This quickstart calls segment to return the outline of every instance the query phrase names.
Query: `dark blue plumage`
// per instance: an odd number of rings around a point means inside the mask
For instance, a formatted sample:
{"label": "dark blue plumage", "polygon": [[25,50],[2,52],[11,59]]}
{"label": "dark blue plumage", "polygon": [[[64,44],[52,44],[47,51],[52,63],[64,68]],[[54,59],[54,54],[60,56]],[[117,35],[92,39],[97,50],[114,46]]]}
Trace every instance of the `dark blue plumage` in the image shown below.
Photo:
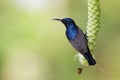
{"label": "dark blue plumage", "polygon": [[77,26],[74,21],[70,18],[66,18],[62,19],[53,19],[56,20],[60,21],[65,25],[66,29],[66,35],[68,40],[75,49],[79,52],[85,57],[89,64],[90,65],[95,65],[96,63],[96,62],[92,56],[88,47],[88,46],[87,42],[86,37],[82,30],[78,27]]}
{"label": "dark blue plumage", "polygon": [[78,30],[73,26],[75,25],[69,25],[71,26],[67,27],[66,34],[69,40],[74,40],[76,37],[78,33]]}

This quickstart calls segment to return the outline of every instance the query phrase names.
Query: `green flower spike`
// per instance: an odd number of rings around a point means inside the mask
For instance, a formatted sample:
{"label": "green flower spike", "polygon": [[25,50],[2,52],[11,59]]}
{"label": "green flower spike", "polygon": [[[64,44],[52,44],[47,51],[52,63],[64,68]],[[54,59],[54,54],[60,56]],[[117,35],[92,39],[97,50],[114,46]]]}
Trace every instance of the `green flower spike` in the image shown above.
{"label": "green flower spike", "polygon": [[[88,0],[88,20],[86,34],[88,41],[88,45],[90,49],[92,55],[93,55],[96,41],[98,32],[100,28],[100,4],[99,0]],[[82,65],[84,66],[88,66],[88,62],[86,60],[83,56],[79,54],[79,58],[81,58],[79,60]]]}

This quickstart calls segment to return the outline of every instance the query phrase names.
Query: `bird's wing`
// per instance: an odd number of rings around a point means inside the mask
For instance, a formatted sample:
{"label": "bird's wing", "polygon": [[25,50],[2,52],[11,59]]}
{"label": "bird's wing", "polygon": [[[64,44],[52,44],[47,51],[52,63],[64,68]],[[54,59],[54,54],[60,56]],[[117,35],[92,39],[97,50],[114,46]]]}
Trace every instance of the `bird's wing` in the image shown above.
{"label": "bird's wing", "polygon": [[78,28],[78,33],[75,39],[70,41],[69,41],[72,45],[78,52],[83,53],[87,52],[87,42],[86,37],[80,28]]}

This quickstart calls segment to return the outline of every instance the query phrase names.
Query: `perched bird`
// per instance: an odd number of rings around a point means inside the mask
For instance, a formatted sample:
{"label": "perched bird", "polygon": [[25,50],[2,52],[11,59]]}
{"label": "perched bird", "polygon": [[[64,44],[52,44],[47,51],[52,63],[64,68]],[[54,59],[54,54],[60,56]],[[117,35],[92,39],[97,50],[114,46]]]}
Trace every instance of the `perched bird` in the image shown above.
{"label": "perched bird", "polygon": [[88,61],[89,65],[95,65],[96,63],[96,62],[92,56],[88,47],[87,40],[86,36],[83,32],[75,23],[71,18],[65,18],[61,19],[60,19],[57,18],[52,20],[56,20],[61,22],[65,25],[66,29],[66,36],[68,40],[75,49],[84,56],[87,61]]}

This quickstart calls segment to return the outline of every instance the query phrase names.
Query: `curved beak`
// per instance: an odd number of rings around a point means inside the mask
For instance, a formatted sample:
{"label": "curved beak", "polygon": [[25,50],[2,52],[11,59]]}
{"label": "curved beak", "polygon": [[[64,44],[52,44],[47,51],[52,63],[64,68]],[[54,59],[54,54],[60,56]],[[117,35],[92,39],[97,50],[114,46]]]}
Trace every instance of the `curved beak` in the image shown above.
{"label": "curved beak", "polygon": [[52,20],[62,21],[62,19],[55,18],[55,19]]}

